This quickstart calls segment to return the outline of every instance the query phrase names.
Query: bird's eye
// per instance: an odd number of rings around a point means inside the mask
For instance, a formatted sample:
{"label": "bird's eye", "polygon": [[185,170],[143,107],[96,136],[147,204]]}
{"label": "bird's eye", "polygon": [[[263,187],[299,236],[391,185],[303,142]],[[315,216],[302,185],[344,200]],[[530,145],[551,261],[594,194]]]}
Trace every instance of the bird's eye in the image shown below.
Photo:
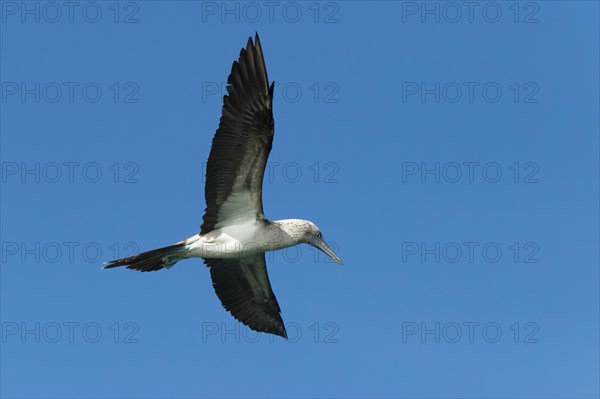
{"label": "bird's eye", "polygon": [[322,236],[322,235],[319,231],[316,235],[317,238],[321,238]]}

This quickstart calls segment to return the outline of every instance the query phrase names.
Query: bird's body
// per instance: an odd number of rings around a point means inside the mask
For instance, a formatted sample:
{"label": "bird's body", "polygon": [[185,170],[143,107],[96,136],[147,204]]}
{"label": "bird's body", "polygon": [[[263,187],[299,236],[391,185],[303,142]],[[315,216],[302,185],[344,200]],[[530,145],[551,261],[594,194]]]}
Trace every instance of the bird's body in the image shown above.
{"label": "bird's body", "polygon": [[301,231],[308,222],[303,220],[295,219],[288,219],[274,222],[254,220],[248,220],[232,225],[222,227],[204,234],[197,234],[181,241],[185,250],[181,255],[181,259],[185,258],[224,259],[234,259],[282,249],[306,242],[300,236],[294,235],[294,231]]}
{"label": "bird's body", "polygon": [[304,243],[315,246],[341,264],[340,260],[327,245],[316,225],[307,220],[293,219],[270,221],[265,218],[262,203],[262,182],[267,159],[271,150],[274,131],[272,104],[274,84],[269,85],[263,54],[259,39],[257,34],[254,43],[250,37],[246,48],[242,50],[238,61],[234,62],[228,80],[228,95],[224,96],[221,120],[213,141],[207,167],[205,195],[207,205],[201,228],[199,233],[172,245],[109,262],[105,268],[125,266],[129,269],[145,272],[171,268],[178,261],[188,258],[203,258],[210,270],[214,288],[224,307],[237,319],[255,330],[287,337],[280,313],[280,309],[268,279],[264,253]]}

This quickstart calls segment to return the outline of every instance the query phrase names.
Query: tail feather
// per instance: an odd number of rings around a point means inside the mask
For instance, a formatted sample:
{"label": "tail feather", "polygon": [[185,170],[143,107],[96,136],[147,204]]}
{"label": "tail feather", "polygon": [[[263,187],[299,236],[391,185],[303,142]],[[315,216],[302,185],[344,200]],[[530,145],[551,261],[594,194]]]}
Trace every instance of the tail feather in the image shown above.
{"label": "tail feather", "polygon": [[145,252],[132,256],[108,262],[102,269],[107,269],[124,266],[128,269],[144,272],[156,271],[165,268],[169,268],[180,260],[185,258],[184,253],[186,249],[185,241],[169,246]]}

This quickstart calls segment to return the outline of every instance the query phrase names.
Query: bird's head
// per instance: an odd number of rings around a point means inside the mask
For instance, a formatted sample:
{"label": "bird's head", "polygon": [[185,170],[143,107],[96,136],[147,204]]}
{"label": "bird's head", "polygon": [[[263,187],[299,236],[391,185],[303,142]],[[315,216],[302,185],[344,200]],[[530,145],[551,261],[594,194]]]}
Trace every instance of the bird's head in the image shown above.
{"label": "bird's head", "polygon": [[282,230],[298,243],[306,243],[315,247],[323,252],[339,264],[344,265],[340,258],[336,255],[326,242],[319,228],[313,223],[307,220],[295,219],[288,219],[275,222]]}

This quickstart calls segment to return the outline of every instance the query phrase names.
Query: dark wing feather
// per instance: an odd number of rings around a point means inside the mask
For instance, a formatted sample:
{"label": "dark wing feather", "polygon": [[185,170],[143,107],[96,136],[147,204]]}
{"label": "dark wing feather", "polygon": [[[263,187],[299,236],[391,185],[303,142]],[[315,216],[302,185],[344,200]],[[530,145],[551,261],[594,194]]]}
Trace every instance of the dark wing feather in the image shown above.
{"label": "dark wing feather", "polygon": [[257,33],[254,44],[250,37],[246,48],[241,50],[239,60],[234,62],[228,80],[227,93],[224,97],[220,123],[212,142],[212,146],[207,165],[205,192],[207,206],[201,228],[201,235],[226,225],[235,223],[236,219],[252,217],[263,220],[262,193],[262,184],[265,167],[271,149],[274,132],[274,124],[272,110],[273,84],[269,85],[266,68],[259,38]]}
{"label": "dark wing feather", "polygon": [[281,311],[270,284],[267,272],[264,254],[259,254],[255,256],[236,259],[204,259],[205,263],[209,266],[214,289],[223,306],[227,310],[239,321],[256,331],[274,334],[287,338],[287,334],[280,313]]}

